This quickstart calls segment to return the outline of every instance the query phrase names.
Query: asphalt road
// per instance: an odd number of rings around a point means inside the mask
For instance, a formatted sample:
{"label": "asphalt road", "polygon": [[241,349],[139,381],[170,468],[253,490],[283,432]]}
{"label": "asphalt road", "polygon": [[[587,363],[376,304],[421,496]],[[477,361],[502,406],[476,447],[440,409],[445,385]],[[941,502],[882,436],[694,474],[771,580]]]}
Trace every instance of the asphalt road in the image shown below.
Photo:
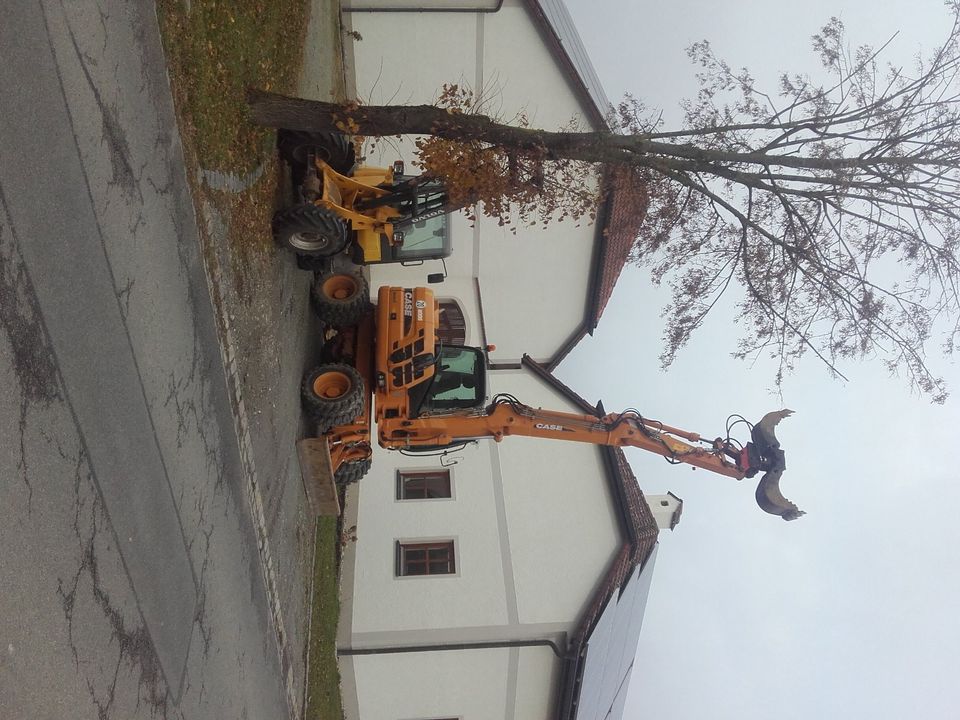
{"label": "asphalt road", "polygon": [[282,718],[289,714],[221,361],[152,5],[108,0],[97,6],[50,1],[10,3],[0,29],[0,369],[0,718]]}

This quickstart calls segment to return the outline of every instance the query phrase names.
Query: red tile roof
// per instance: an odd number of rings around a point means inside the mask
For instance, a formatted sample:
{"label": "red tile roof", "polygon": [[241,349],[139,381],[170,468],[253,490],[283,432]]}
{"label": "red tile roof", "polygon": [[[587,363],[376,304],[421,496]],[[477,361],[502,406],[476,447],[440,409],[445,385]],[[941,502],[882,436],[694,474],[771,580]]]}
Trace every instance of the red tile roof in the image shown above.
{"label": "red tile roof", "polygon": [[648,206],[648,195],[644,181],[634,170],[623,166],[606,169],[602,182],[603,199],[597,217],[595,243],[585,314],[583,319],[568,339],[550,359],[546,367],[552,372],[581,340],[595,329],[612,295],[615,285],[628,261]]}
{"label": "red tile roof", "polygon": [[634,170],[624,167],[616,167],[609,170],[606,177],[607,191],[605,221],[599,231],[603,236],[601,242],[602,251],[599,260],[599,280],[596,286],[591,329],[595,328],[612,294],[615,285],[629,259],[648,205],[648,196],[645,182]]}

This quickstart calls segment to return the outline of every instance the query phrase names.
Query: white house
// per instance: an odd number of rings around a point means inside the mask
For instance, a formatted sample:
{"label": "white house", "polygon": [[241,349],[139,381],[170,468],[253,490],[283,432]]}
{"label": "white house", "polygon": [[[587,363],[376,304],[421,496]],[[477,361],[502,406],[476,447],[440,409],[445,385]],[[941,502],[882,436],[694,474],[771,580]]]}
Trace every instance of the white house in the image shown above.
{"label": "white house", "polygon": [[[341,583],[341,612],[338,642],[345,707],[349,718],[606,718],[622,706],[636,649],[659,527],[620,449],[516,438],[497,444],[487,440],[461,449],[441,462],[431,457],[398,458],[392,453],[377,451],[372,472],[350,491],[344,523],[357,525],[358,539],[345,552]],[[554,408],[586,413],[595,411],[528,356],[519,370],[492,371],[493,391],[504,389]]]}
{"label": "white house", "polygon": [[[376,450],[372,472],[349,491],[344,523],[357,526],[357,541],[348,545],[343,558],[338,643],[345,709],[349,720],[437,720],[443,718],[618,718],[637,642],[659,525],[620,451],[586,445],[520,438],[471,444],[448,456],[407,456]],[[553,224],[548,231],[524,229],[514,235],[481,217],[473,226],[460,214],[446,218],[455,251],[446,261],[448,278],[434,289],[444,302],[447,339],[474,345],[497,345],[489,354],[490,393],[508,392],[530,405],[584,412],[596,411],[554,377],[551,372],[581,337],[594,330],[625,262],[634,236],[630,208],[646,198],[622,177],[613,180],[596,225]],[[607,104],[567,13],[560,0],[409,2],[402,0],[354,0],[344,13],[344,25],[362,36],[347,54],[358,97],[373,103],[432,102],[443,83],[458,82],[496,94],[502,116],[524,111],[535,126],[558,127],[576,116],[588,127],[600,127]],[[372,286],[421,284],[434,267],[373,266]],[[671,527],[680,510],[656,501],[662,526]],[[379,146],[389,163],[399,153],[412,160],[410,145]]]}

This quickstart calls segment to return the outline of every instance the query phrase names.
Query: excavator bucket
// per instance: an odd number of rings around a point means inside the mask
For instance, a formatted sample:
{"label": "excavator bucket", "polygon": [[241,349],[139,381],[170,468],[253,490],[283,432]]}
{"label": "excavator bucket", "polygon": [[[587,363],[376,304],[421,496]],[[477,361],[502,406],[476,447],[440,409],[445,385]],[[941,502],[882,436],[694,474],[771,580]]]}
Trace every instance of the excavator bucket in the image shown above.
{"label": "excavator bucket", "polygon": [[805,514],[795,504],[784,497],[779,488],[779,483],[786,466],[784,453],[775,434],[775,427],[783,419],[791,415],[793,411],[785,409],[768,413],[752,428],[751,437],[753,442],[760,454],[764,458],[766,471],[759,482],[755,497],[760,508],[768,513],[779,516],[788,521],[796,519]]}
{"label": "excavator bucket", "polygon": [[308,506],[312,514],[335,516],[340,515],[340,506],[334,476],[329,446],[326,437],[300,439],[297,443],[297,448],[302,478]]}

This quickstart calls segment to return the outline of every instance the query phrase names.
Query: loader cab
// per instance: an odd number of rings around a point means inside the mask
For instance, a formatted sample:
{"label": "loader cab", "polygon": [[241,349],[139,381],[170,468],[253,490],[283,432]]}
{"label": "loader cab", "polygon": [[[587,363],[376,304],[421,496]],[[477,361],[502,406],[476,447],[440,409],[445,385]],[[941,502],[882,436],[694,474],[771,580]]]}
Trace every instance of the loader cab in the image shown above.
{"label": "loader cab", "polygon": [[359,233],[353,253],[356,264],[399,263],[406,265],[420,265],[426,260],[447,258],[451,253],[448,226],[448,195],[442,182],[420,176],[405,175],[397,172],[397,163],[391,181],[377,186],[384,194],[358,202],[355,209],[366,213],[387,210],[385,217],[390,223],[388,232],[370,233]]}
{"label": "loader cab", "polygon": [[359,264],[400,263],[406,266],[420,266],[427,260],[437,260],[449,257],[452,252],[448,226],[448,215],[444,213],[433,217],[417,219],[403,224],[399,223],[395,225],[394,235],[392,239],[383,234],[380,235],[379,247],[376,252],[371,252],[361,246],[357,247],[354,253]]}
{"label": "loader cab", "polygon": [[433,376],[429,381],[410,388],[410,407],[415,410],[417,417],[453,414],[458,414],[483,408],[486,398],[486,382],[485,359],[481,349],[473,347],[452,345],[440,346]]}

